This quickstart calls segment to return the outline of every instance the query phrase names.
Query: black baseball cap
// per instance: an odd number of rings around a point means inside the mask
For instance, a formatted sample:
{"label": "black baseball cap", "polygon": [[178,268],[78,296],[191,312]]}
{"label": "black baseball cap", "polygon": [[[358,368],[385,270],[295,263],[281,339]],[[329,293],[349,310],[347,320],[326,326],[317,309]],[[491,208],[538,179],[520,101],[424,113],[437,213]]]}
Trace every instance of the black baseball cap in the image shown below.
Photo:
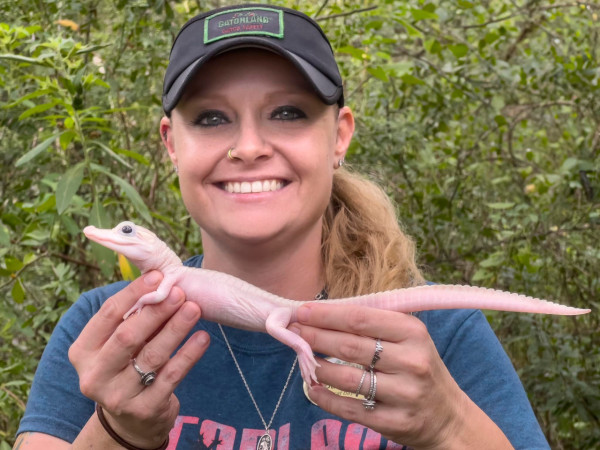
{"label": "black baseball cap", "polygon": [[189,20],[178,33],[171,50],[169,62],[164,80],[162,102],[165,113],[169,115],[181,98],[187,85],[203,64],[216,55],[238,48],[257,47],[272,51],[288,59],[305,76],[325,104],[344,104],[342,80],[330,43],[319,25],[310,17],[298,11],[283,7],[261,4],[245,4],[216,9],[202,13]]}

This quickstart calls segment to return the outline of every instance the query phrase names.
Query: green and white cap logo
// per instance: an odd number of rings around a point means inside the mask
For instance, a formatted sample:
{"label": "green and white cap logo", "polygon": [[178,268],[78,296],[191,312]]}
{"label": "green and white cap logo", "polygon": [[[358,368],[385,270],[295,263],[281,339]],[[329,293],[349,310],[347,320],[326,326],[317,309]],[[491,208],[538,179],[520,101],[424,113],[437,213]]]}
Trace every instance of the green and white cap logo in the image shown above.
{"label": "green and white cap logo", "polygon": [[254,8],[243,8],[231,10],[215,14],[206,18],[204,25],[204,43],[206,44],[230,37],[245,35],[268,36],[276,38],[283,39],[284,33],[283,11],[269,8]]}

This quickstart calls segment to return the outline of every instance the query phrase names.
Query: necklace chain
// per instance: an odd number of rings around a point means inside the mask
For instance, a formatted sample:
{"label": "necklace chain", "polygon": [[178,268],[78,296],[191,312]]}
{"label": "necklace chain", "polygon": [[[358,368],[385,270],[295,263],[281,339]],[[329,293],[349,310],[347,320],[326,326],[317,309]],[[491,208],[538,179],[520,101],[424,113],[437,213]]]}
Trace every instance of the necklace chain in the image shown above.
{"label": "necklace chain", "polygon": [[245,387],[263,424],[267,433],[268,433],[286,391],[293,373],[298,361],[298,357],[296,357],[287,378],[272,415],[268,424],[266,422],[255,399],[244,375],[239,364],[222,326],[218,324],[220,330],[230,354],[231,354],[233,360],[242,380]]}

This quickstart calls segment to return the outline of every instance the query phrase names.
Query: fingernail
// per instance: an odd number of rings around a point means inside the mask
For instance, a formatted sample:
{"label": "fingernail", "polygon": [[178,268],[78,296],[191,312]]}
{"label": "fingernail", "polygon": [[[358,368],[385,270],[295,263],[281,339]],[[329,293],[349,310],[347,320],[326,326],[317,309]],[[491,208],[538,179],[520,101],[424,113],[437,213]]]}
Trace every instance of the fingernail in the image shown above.
{"label": "fingernail", "polygon": [[309,320],[310,316],[310,307],[305,305],[306,306],[301,306],[297,311],[297,317],[299,322],[306,322]]}
{"label": "fingernail", "polygon": [[185,304],[184,304],[182,308],[182,313],[183,317],[187,320],[191,320],[196,318],[197,311],[189,302]]}
{"label": "fingernail", "polygon": [[172,304],[176,304],[180,302],[182,298],[181,290],[177,289],[173,289],[169,294],[167,298],[168,303]]}
{"label": "fingernail", "polygon": [[300,329],[297,327],[293,325],[289,327],[289,330],[298,335],[302,334],[301,333]]}
{"label": "fingernail", "polygon": [[198,345],[203,346],[205,346],[209,341],[209,337],[207,333],[199,333],[196,337],[196,341]]}
{"label": "fingernail", "polygon": [[161,280],[162,276],[159,271],[158,273],[157,271],[153,271],[144,275],[144,283],[149,286],[152,286],[157,284]]}

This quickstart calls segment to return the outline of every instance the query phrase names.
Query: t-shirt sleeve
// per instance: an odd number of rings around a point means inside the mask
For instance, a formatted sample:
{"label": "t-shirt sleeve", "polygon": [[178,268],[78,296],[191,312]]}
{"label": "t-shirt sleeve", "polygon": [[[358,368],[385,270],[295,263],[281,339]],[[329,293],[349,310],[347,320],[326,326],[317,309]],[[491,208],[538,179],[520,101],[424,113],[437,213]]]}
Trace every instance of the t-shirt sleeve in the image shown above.
{"label": "t-shirt sleeve", "polygon": [[94,411],[94,402],[82,395],[79,389],[79,381],[77,373],[67,357],[69,348],[89,320],[98,310],[105,300],[124,287],[126,283],[121,282],[90,291],[82,295],[61,318],[54,330],[37,368],[32,385],[25,413],[20,423],[18,433],[27,432],[39,432],[51,435],[72,443]]}
{"label": "t-shirt sleeve", "polygon": [[503,431],[515,449],[537,450],[550,448],[541,430],[521,382],[511,362],[481,311],[477,310],[449,310],[447,311],[431,311],[421,316],[428,329],[445,364],[460,387]]}

